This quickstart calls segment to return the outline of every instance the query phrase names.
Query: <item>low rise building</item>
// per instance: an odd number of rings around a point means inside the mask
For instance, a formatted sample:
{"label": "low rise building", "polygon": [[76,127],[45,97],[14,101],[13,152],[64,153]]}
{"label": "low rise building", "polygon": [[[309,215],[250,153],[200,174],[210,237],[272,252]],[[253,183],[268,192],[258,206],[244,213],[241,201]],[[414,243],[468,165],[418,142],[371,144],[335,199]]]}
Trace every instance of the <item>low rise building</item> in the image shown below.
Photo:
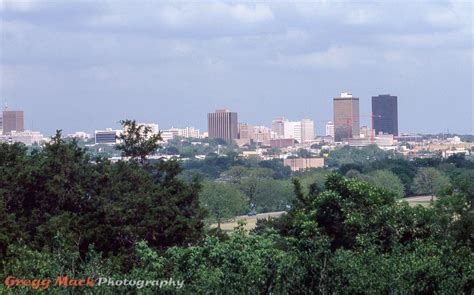
{"label": "low rise building", "polygon": [[291,138],[286,138],[288,139],[281,138],[283,139],[274,139],[270,140],[270,146],[273,148],[287,148],[292,146],[295,144],[295,140]]}
{"label": "low rise building", "polygon": [[292,158],[288,159],[284,159],[284,165],[290,167],[292,171],[299,171],[314,168],[320,168],[324,167],[324,158]]}
{"label": "low rise building", "polygon": [[470,155],[470,153],[467,149],[463,148],[457,148],[455,149],[454,149],[442,151],[442,154],[443,158],[449,158],[451,156],[459,154],[468,155]]}
{"label": "low rise building", "polygon": [[106,128],[105,130],[96,130],[95,133],[95,144],[117,144],[120,142],[118,138],[122,132],[122,130],[114,130],[110,128]]}
{"label": "low rise building", "polygon": [[173,137],[194,138],[201,138],[200,131],[198,130],[193,127],[177,128],[173,127],[167,130],[163,130],[162,132],[171,132],[173,135]]}
{"label": "low rise building", "polygon": [[22,143],[26,145],[27,146],[31,146],[35,144],[40,144],[44,142],[45,140],[44,135],[39,132],[38,132],[27,130],[19,132],[17,131],[11,131],[10,134],[0,136],[0,141],[2,142],[13,143]]}
{"label": "low rise building", "polygon": [[168,131],[164,130],[166,131],[161,131],[160,135],[161,135],[162,140],[166,142],[170,140],[174,139],[175,133],[171,132],[173,131]]}
{"label": "low rise building", "polygon": [[92,135],[88,133],[80,131],[79,132],[75,132],[67,135],[67,137],[72,138],[80,139],[85,140],[93,137],[92,136]]}

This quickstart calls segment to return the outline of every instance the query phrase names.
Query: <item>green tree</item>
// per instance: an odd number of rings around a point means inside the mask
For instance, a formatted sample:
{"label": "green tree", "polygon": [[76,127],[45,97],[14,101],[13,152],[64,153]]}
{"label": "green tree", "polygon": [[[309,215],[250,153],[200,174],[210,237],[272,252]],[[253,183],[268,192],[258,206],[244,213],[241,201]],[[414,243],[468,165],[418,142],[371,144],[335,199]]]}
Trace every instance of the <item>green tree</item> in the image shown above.
{"label": "green tree", "polygon": [[41,149],[33,150],[29,155],[23,145],[0,144],[0,223],[7,232],[0,232],[0,251],[4,253],[6,244],[27,243],[33,250],[44,249],[53,249],[53,238],[59,234],[65,239],[65,248],[78,251],[83,258],[91,244],[106,255],[116,255],[124,266],[128,265],[131,252],[136,242],[144,240],[157,249],[162,250],[175,245],[191,245],[200,240],[204,232],[204,212],[199,203],[200,183],[196,180],[185,182],[178,177],[182,170],[179,161],[160,161],[143,165],[138,161],[122,161],[112,163],[106,159],[97,158],[92,161],[88,154],[73,141],[66,143],[59,132]]}
{"label": "green tree", "polygon": [[143,163],[149,155],[153,154],[160,146],[158,142],[162,140],[161,135],[159,134],[152,134],[152,130],[151,127],[143,125],[138,125],[135,120],[127,120],[129,119],[120,121],[123,128],[123,132],[117,138],[123,142],[115,147],[117,150],[122,151],[122,157],[130,157],[131,159],[138,160]]}
{"label": "green tree", "polygon": [[[269,178],[260,178],[256,184],[254,193],[253,197],[255,204],[255,208],[257,212],[266,212],[281,211],[286,210],[288,205],[290,204],[293,197],[293,189],[290,181],[286,181],[276,180]],[[244,182],[243,185],[244,185],[248,182]]]}
{"label": "green tree", "polygon": [[466,200],[469,204],[472,211],[474,211],[474,170],[470,170],[464,169],[466,170],[461,170],[460,173],[455,176],[453,181],[453,185],[457,191],[461,192],[466,198]]}
{"label": "green tree", "polygon": [[401,181],[397,175],[388,170],[377,170],[372,172],[368,176],[368,181],[374,185],[378,187],[386,189],[395,193],[398,198],[404,197],[404,187]]}
{"label": "green tree", "polygon": [[200,200],[202,207],[208,211],[210,216],[213,221],[217,222],[218,228],[220,228],[221,223],[226,220],[234,217],[244,212],[246,205],[245,199],[241,192],[233,186],[225,183],[215,182],[206,182],[203,187],[202,191],[200,194]]}
{"label": "green tree", "polygon": [[450,183],[449,178],[438,170],[432,167],[423,167],[419,168],[413,182],[413,191],[418,194],[430,195],[433,201],[433,196],[438,195],[449,187]]}

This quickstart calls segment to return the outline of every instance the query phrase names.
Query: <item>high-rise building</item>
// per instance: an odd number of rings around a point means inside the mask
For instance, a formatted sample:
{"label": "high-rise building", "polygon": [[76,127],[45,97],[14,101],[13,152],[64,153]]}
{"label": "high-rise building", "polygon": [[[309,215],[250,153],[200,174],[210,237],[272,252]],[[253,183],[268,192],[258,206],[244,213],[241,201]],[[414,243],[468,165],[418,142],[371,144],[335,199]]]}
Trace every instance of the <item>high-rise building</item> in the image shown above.
{"label": "high-rise building", "polygon": [[334,137],[334,122],[332,121],[328,121],[326,124],[326,130],[325,135],[328,136]]}
{"label": "high-rise building", "polygon": [[282,117],[279,117],[272,121],[272,125],[271,128],[273,132],[275,132],[277,138],[284,138],[284,123],[288,121],[286,118]]}
{"label": "high-rise building", "polygon": [[359,138],[360,125],[359,112],[359,98],[353,97],[351,93],[341,93],[340,97],[334,97],[333,104],[334,102],[334,117],[335,137],[335,141],[341,141],[345,139]]}
{"label": "high-rise building", "polygon": [[11,134],[12,131],[21,132],[25,131],[24,130],[24,112],[22,111],[12,111],[4,110],[3,113],[3,134]]}
{"label": "high-rise building", "polygon": [[374,117],[374,125],[373,127],[377,136],[379,133],[390,134],[398,137],[398,115],[397,96],[392,96],[389,94],[381,94],[383,95],[373,96],[372,99],[372,114]]}
{"label": "high-rise building", "polygon": [[307,119],[302,119],[300,125],[301,123],[301,141],[302,143],[309,142],[314,140],[314,124],[313,120]]}
{"label": "high-rise building", "polygon": [[239,138],[240,140],[241,138],[242,142],[250,143],[250,142],[252,139],[254,131],[254,126],[246,123],[239,123]]}
{"label": "high-rise building", "polygon": [[301,125],[301,121],[285,121],[284,124],[284,138],[290,138],[294,139],[299,143],[303,142],[302,141],[302,136],[301,138],[302,132]]}
{"label": "high-rise building", "polygon": [[236,112],[231,112],[225,109],[216,110],[216,112],[208,114],[208,130],[210,138],[219,138],[227,141],[231,141],[238,138],[238,117]]}

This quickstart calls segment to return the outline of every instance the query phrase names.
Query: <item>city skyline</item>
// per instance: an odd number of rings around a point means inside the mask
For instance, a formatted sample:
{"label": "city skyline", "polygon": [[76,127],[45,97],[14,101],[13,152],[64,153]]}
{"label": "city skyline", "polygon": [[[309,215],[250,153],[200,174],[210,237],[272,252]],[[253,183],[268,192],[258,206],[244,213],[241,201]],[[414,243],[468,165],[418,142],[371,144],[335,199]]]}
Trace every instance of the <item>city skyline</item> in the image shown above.
{"label": "city skyline", "polygon": [[[398,97],[399,131],[410,133],[446,133],[472,134],[474,125],[472,96],[472,3],[458,1],[406,3],[400,5],[395,2],[374,3],[300,2],[255,3],[215,2],[196,4],[181,2],[88,2],[12,1],[4,0],[0,6],[1,51],[0,56],[0,103],[25,111],[25,128],[51,134],[57,129],[63,129],[66,133],[80,130],[89,131],[118,126],[118,121],[125,118],[135,119],[140,122],[156,122],[166,128],[178,125],[206,129],[205,114],[212,110],[224,107],[237,111],[242,122],[268,126],[275,117],[284,116],[291,119],[308,118],[314,121],[317,134],[324,134],[325,122],[332,120],[331,97],[348,90],[360,99],[360,114],[371,114],[371,96],[390,92]],[[370,126],[370,118],[361,118],[361,125]]]}
{"label": "city skyline", "polygon": [[[380,94],[371,97],[371,115],[360,114],[360,107],[359,98],[354,96],[349,92],[342,92],[339,96],[333,97],[332,115],[333,117],[327,120],[315,120],[307,118],[302,118],[301,120],[291,121],[284,116],[277,116],[270,122],[266,122],[259,124],[252,122],[244,122],[237,120],[237,125],[241,124],[264,127],[274,131],[274,124],[280,120],[290,123],[298,123],[302,124],[305,120],[311,121],[312,126],[311,130],[314,130],[314,136],[323,136],[328,134],[328,124],[333,124],[333,132],[337,133],[337,128],[334,124],[336,114],[341,112],[341,106],[336,112],[336,102],[339,100],[355,99],[357,103],[356,111],[353,115],[349,115],[343,112],[340,116],[345,123],[341,123],[345,129],[348,120],[352,122],[353,127],[356,126],[355,130],[360,130],[362,135],[362,128],[369,128],[370,131],[374,126],[376,131],[371,135],[377,135],[377,126],[380,126],[380,121],[382,117],[391,117],[390,120],[394,120],[390,128],[395,128],[396,132],[394,134],[396,136],[400,134],[444,134],[448,133],[463,134],[450,131],[449,128],[444,132],[427,133],[398,131],[398,117],[397,96],[392,96],[389,94]],[[5,113],[21,113],[21,126],[18,131],[39,131],[28,127],[23,121],[26,121],[23,110],[9,108],[5,105],[3,112],[4,116],[0,116],[0,131],[3,127]],[[181,122],[176,124],[167,125],[163,128],[159,128],[160,131],[168,131],[182,127],[189,129],[205,132],[209,132],[209,117],[210,113],[208,111],[207,116],[206,124],[203,129]],[[120,125],[120,120],[114,123],[112,122],[104,127],[95,127],[91,130],[80,129],[76,130],[67,130],[61,129],[64,134],[71,132],[88,132],[93,133],[98,130],[115,129]],[[395,98],[394,106],[386,106],[380,103],[383,101],[373,99],[388,98]],[[158,131],[158,126],[163,127],[158,121],[148,121],[148,123],[140,123],[138,124],[155,125]],[[336,136],[339,141],[347,138],[347,128],[340,132],[346,135]],[[222,107],[214,112],[216,113],[225,112],[231,112],[227,109]],[[356,124],[350,119],[347,119],[352,116],[357,119]],[[383,105],[385,115],[379,114]],[[358,134],[353,135],[352,132],[350,138],[357,138]],[[392,134],[389,130],[383,134]],[[231,113],[236,114],[240,112],[236,111]],[[350,112],[353,112],[352,107],[350,107]],[[313,122],[318,121],[317,125]],[[239,135],[240,131],[236,133]],[[57,130],[56,128],[53,133]]]}

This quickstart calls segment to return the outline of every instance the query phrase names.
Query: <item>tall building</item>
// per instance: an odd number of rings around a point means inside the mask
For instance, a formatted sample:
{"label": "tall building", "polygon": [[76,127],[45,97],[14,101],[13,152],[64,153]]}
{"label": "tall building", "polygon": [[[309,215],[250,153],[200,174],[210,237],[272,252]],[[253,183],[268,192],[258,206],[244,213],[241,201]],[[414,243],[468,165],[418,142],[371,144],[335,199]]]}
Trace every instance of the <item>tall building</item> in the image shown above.
{"label": "tall building", "polygon": [[299,143],[303,142],[302,141],[302,136],[301,121],[285,121],[284,124],[284,138],[290,138],[294,139]]}
{"label": "tall building", "polygon": [[277,138],[284,138],[284,123],[288,121],[286,118],[282,117],[279,117],[272,121],[272,125],[271,128],[273,132],[275,132]]}
{"label": "tall building", "polygon": [[314,123],[312,120],[308,119],[302,119],[300,125],[301,123],[301,141],[302,143],[309,142],[314,140]]}
{"label": "tall building", "polygon": [[343,141],[344,139],[359,138],[360,125],[359,112],[359,98],[353,97],[351,93],[345,93],[341,93],[340,97],[334,97],[333,101],[334,105],[334,117],[335,137],[335,141]]}
{"label": "tall building", "polygon": [[332,121],[328,121],[326,124],[326,130],[325,135],[328,136],[334,137],[334,122]]}
{"label": "tall building", "polygon": [[381,132],[385,134],[391,134],[398,137],[398,115],[397,96],[392,96],[389,94],[381,94],[383,95],[373,96],[372,99],[372,113],[374,117],[374,125],[373,127],[377,136]]}
{"label": "tall building", "polygon": [[21,132],[25,131],[24,130],[24,112],[22,111],[12,111],[4,110],[3,113],[3,134],[8,135],[6,134],[11,134],[12,131]]}
{"label": "tall building", "polygon": [[254,131],[254,126],[246,123],[239,123],[239,138],[242,142],[249,143],[252,139]]}
{"label": "tall building", "polygon": [[216,112],[208,114],[208,130],[210,138],[219,138],[227,141],[231,141],[238,138],[238,117],[236,112],[231,112],[225,109],[216,110]]}

